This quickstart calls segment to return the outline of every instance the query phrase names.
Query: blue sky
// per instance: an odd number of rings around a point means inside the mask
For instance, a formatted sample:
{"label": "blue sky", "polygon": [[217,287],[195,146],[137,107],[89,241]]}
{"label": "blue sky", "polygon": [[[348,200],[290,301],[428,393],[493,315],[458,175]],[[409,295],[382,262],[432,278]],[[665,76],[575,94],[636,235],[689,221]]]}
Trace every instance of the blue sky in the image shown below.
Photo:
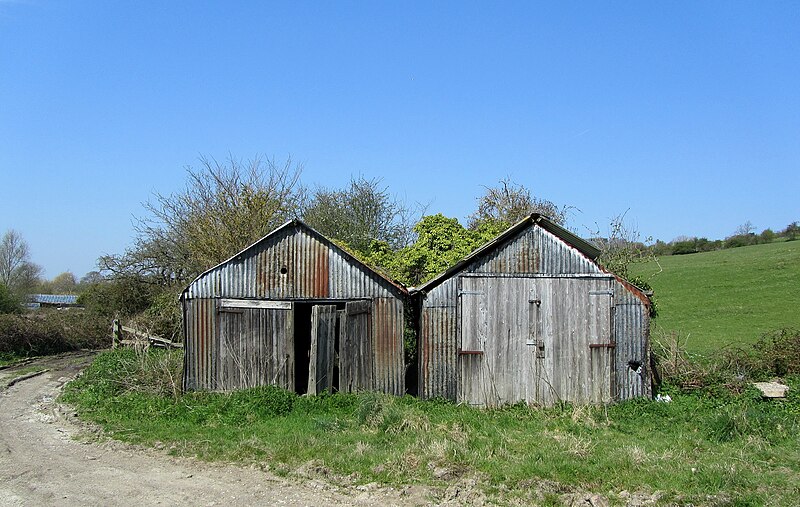
{"label": "blue sky", "polygon": [[155,192],[168,193],[182,189],[187,165],[197,165],[198,156],[250,158],[260,153],[280,161],[289,156],[304,165],[303,183],[342,187],[353,174],[380,178],[396,196],[462,220],[472,212],[483,187],[507,176],[557,204],[577,207],[569,223],[580,234],[627,210],[627,220],[645,236],[669,240],[680,235],[723,238],[749,219],[758,229],[780,229],[800,217],[800,2],[193,2],[0,0],[0,233],[12,228],[22,233],[49,278],[69,269],[79,276],[94,268],[98,255],[122,252],[133,240],[132,217],[144,214],[141,204]]}

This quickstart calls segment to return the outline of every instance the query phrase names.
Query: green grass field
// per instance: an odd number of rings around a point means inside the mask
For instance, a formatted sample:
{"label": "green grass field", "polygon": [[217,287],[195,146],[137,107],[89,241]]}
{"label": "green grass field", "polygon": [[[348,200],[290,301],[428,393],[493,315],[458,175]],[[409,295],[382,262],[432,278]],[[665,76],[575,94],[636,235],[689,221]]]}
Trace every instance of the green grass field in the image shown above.
{"label": "green grass field", "polygon": [[660,333],[676,331],[690,353],[710,356],[722,347],[752,344],[766,331],[784,327],[800,328],[800,240],[736,248],[704,253],[660,257],[657,264],[652,262],[631,266],[631,274],[642,276],[649,281],[656,294],[659,314],[654,322],[653,337],[657,340]]}

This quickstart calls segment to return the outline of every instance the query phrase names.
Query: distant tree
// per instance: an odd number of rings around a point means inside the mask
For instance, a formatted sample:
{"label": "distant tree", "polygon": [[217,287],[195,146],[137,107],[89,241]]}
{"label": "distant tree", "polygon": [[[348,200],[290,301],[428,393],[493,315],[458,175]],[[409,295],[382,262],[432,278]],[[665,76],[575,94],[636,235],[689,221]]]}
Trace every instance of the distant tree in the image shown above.
{"label": "distant tree", "polygon": [[748,220],[743,224],[737,227],[733,235],[734,236],[745,236],[750,235],[754,233],[756,229],[754,225]]}
{"label": "distant tree", "polygon": [[185,190],[169,195],[156,193],[151,201],[144,204],[148,216],[136,222],[137,237],[135,245],[123,255],[110,255],[101,257],[99,263],[102,271],[113,276],[138,277],[160,285],[181,285],[204,270],[224,260],[258,240],[297,214],[299,194],[298,180],[301,168],[288,160],[282,165],[277,165],[274,160],[258,158],[245,162],[230,157],[224,164],[213,159],[201,158],[201,169],[187,168],[188,180]]}
{"label": "distant tree", "polygon": [[86,286],[78,298],[78,302],[89,310],[109,318],[116,317],[130,317],[148,309],[161,290],[160,286],[148,282],[140,278],[131,276],[119,276],[112,279],[102,281]]}
{"label": "distant tree", "polygon": [[693,238],[681,241],[677,241],[672,244],[672,255],[682,255],[696,253],[699,251],[697,238]]}
{"label": "distant tree", "polygon": [[22,309],[19,301],[4,283],[0,283],[0,314],[17,313]]}
{"label": "distant tree", "polygon": [[36,286],[41,272],[41,267],[31,262],[29,256],[29,249],[28,245],[19,233],[13,230],[8,230],[0,243],[0,280],[17,298],[22,298],[29,293],[32,288]]}
{"label": "distant tree", "polygon": [[327,237],[341,241],[358,252],[366,253],[374,241],[385,243],[394,250],[407,246],[411,242],[413,235],[413,221],[420,211],[389,195],[387,188],[381,185],[381,179],[351,178],[349,185],[343,189],[331,189],[319,187],[314,191],[301,211],[301,216],[306,223]]}
{"label": "distant tree", "polygon": [[757,244],[759,238],[754,234],[755,227],[749,220],[743,224],[737,227],[733,234],[725,239],[724,244],[724,248],[733,248]]}
{"label": "distant tree", "polygon": [[672,251],[671,243],[667,243],[661,240],[657,240],[650,248],[653,255],[657,256],[670,255]]}
{"label": "distant tree", "polygon": [[51,287],[54,294],[72,294],[76,292],[77,288],[77,282],[74,274],[68,271],[60,274],[53,278],[51,282]]}
{"label": "distant tree", "polygon": [[777,236],[774,231],[773,232],[770,228],[766,228],[768,229],[763,230],[759,236],[761,242],[764,243],[770,243],[774,241]]}
{"label": "distant tree", "polygon": [[786,227],[780,234],[788,240],[794,240],[800,237],[800,222],[793,222]]}
{"label": "distant tree", "polygon": [[564,225],[566,222],[568,207],[560,207],[548,200],[532,196],[530,190],[523,186],[515,183],[508,178],[499,181],[498,187],[485,187],[485,193],[478,198],[477,210],[469,217],[468,224],[470,229],[478,229],[483,223],[496,224],[508,227],[518,222],[532,213],[538,213],[546,216],[559,225]]}
{"label": "distant tree", "polygon": [[81,286],[86,286],[104,281],[104,277],[100,273],[99,271],[89,271],[80,279],[79,284]]}

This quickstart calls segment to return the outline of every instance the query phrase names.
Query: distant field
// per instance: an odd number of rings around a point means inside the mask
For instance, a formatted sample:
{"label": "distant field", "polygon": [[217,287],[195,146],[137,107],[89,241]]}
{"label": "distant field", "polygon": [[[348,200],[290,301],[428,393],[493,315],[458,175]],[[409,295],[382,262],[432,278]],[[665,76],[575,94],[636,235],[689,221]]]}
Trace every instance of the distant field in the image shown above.
{"label": "distant field", "polygon": [[654,323],[653,335],[656,339],[660,332],[677,331],[681,337],[687,337],[686,346],[690,352],[705,355],[712,354],[721,347],[754,343],[765,331],[788,326],[800,328],[800,241],[793,241],[751,246],[696,254],[660,257],[658,261],[663,271],[653,262],[633,266],[632,274],[644,276],[651,284],[658,300],[659,314]]}

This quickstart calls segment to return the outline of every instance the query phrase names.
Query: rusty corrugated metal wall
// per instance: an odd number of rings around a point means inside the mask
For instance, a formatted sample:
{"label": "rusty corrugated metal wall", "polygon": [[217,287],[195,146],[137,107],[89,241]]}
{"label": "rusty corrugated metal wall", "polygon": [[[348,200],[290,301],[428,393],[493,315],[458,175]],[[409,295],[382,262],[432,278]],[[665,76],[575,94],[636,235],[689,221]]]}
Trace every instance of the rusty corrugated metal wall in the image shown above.
{"label": "rusty corrugated metal wall", "polygon": [[[220,303],[221,299],[296,302],[372,300],[372,342],[375,389],[394,394],[403,394],[405,390],[403,342],[403,304],[408,292],[382,277],[297,220],[285,225],[229,260],[200,275],[183,293],[186,338],[186,365],[183,382],[187,389],[228,389],[268,381],[268,374],[244,377],[247,381],[230,384],[224,375],[226,350],[232,346],[221,339]],[[277,347],[273,355],[263,354],[262,361],[283,361],[280,365],[251,365],[260,372],[276,371],[277,366],[286,367],[287,374],[293,376],[295,360],[288,351],[278,350],[281,341],[291,344],[291,330],[283,325],[272,325],[268,317],[264,328],[259,331],[268,335],[263,339]],[[228,335],[235,332],[246,335],[240,324],[228,323]],[[291,387],[292,380],[281,373],[274,382]],[[243,344],[236,344],[244,358],[254,353]]]}
{"label": "rusty corrugated metal wall", "polygon": [[614,289],[614,330],[616,343],[615,354],[615,370],[617,390],[617,399],[621,400],[639,397],[652,397],[652,377],[649,360],[650,355],[649,340],[649,307],[633,292],[623,283],[615,280]]}
{"label": "rusty corrugated metal wall", "polygon": [[478,273],[526,274],[532,273],[541,274],[577,274],[598,273],[602,272],[598,266],[575,248],[569,245],[541,227],[533,226],[522,230],[511,238],[504,244],[476,260],[463,271]]}
{"label": "rusty corrugated metal wall", "polygon": [[346,299],[388,297],[397,297],[399,292],[396,287],[364,266],[355,264],[344,252],[303,226],[286,226],[230,260],[204,273],[187,288],[186,295],[189,299],[213,297],[279,300],[306,299]]}
{"label": "rusty corrugated metal wall", "polygon": [[446,280],[427,295],[423,300],[420,315],[420,327],[418,335],[419,383],[419,393],[422,398],[440,397],[452,400],[457,398],[458,381],[457,362],[458,347],[457,336],[457,312],[458,290],[457,278],[453,277]]}
{"label": "rusty corrugated metal wall", "polygon": [[[459,318],[458,311],[459,293],[458,276],[468,273],[478,273],[496,276],[573,276],[591,278],[609,276],[594,261],[554,234],[534,224],[517,232],[491,250],[477,257],[424,294],[420,294],[419,367],[419,391],[422,398],[441,397],[457,401],[459,390],[458,352],[459,344]],[[628,369],[628,362],[640,357],[646,366],[648,319],[648,307],[621,283],[615,281],[614,300],[614,332],[617,343],[613,353],[616,372],[613,379],[614,397],[618,399],[650,395],[649,378],[645,369],[634,375],[621,370],[621,363]],[[528,298],[526,293],[519,298]],[[615,308],[619,301],[620,309]]]}

